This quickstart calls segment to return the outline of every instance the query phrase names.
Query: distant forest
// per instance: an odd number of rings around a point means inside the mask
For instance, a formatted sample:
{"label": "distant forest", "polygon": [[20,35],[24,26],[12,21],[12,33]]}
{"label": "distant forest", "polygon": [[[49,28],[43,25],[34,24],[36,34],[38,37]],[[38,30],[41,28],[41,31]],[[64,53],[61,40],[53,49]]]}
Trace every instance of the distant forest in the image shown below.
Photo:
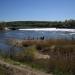
{"label": "distant forest", "polygon": [[71,28],[75,29],[75,20],[67,20],[63,21],[19,21],[5,22],[0,22],[0,30],[4,28],[5,27],[19,28],[55,28],[53,27],[60,28]]}

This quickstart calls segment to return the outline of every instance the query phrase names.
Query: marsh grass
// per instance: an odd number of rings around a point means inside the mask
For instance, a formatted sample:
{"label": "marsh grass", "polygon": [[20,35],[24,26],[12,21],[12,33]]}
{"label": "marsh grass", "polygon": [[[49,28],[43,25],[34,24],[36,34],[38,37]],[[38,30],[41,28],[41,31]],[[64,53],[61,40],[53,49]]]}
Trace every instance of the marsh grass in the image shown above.
{"label": "marsh grass", "polygon": [[[50,59],[50,68],[51,70],[53,69],[53,70],[57,70],[57,69],[60,70],[64,74],[64,73],[69,73],[71,75],[71,74],[74,75],[75,74],[75,46],[57,46],[57,47],[55,47],[56,48],[50,51],[50,56],[51,56],[51,59]],[[52,69],[51,68],[52,68]]]}
{"label": "marsh grass", "polygon": [[64,39],[60,40],[61,39],[57,40],[24,40],[21,44],[24,46],[28,45],[27,46],[35,45],[39,45],[44,47],[45,46],[60,45],[75,45],[75,40],[62,40]]}
{"label": "marsh grass", "polygon": [[[33,68],[39,69],[40,71],[40,69],[45,71],[46,72],[50,73],[51,72],[55,75],[75,75],[75,40],[22,40],[22,42],[20,42],[21,46],[22,48],[23,46],[23,50],[21,50],[15,53],[15,57],[13,54],[14,59],[13,57],[14,62],[15,61],[17,61],[21,63],[29,65]],[[37,52],[44,54],[47,54],[51,57],[48,59],[36,59],[35,55],[36,55]],[[16,64],[18,64],[17,62]]]}
{"label": "marsh grass", "polygon": [[[51,57],[49,63],[45,63],[49,65],[48,67],[47,65],[45,66],[49,68],[47,70],[49,71],[47,72],[52,72],[56,75],[56,74],[59,75],[75,75],[75,40],[35,40],[37,41],[34,40],[29,41],[31,42],[30,44],[28,40],[28,42],[26,41],[28,43],[24,43],[26,42],[24,40],[23,44],[27,44],[30,46],[30,45],[34,45],[35,43],[37,50],[43,51],[41,50],[44,50],[44,52],[47,48],[48,51],[47,52],[50,56]],[[40,63],[42,63],[41,60]]]}

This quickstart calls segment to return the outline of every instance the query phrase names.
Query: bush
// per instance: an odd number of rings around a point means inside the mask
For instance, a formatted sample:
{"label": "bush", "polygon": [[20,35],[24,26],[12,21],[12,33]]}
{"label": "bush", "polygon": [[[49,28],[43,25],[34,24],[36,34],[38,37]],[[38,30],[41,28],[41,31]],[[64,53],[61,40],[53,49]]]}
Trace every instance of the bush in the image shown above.
{"label": "bush", "polygon": [[35,47],[36,46],[32,46],[25,48],[25,49],[18,52],[17,51],[16,58],[17,60],[24,61],[31,61],[35,59],[35,55],[37,51]]}

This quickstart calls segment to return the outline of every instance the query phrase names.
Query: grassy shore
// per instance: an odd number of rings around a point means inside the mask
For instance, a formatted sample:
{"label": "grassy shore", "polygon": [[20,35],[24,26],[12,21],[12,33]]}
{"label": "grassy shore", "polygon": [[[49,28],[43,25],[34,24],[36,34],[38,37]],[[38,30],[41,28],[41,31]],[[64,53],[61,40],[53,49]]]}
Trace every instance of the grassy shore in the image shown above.
{"label": "grassy shore", "polygon": [[[44,71],[48,73],[53,73],[55,75],[75,75],[75,70],[74,72],[75,68],[75,40],[17,40],[15,39],[14,41],[13,39],[8,42],[12,42],[9,44],[13,45],[13,49],[9,51],[9,53],[3,57],[7,58],[11,58],[9,59],[19,62],[23,64],[26,64],[32,67],[33,68],[34,68]],[[23,49],[18,51],[18,52],[15,50],[14,49],[15,45],[16,47],[20,47]]]}

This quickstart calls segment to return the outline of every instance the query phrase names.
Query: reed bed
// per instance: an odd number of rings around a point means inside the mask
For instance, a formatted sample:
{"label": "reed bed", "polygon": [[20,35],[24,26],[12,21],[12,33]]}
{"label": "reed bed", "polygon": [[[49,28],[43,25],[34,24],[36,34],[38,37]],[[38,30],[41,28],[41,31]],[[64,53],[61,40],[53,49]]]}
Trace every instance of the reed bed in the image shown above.
{"label": "reed bed", "polygon": [[[22,62],[26,62],[33,67],[40,67],[45,70],[47,71],[45,72],[51,72],[55,75],[75,75],[75,40],[19,40],[19,43],[16,39],[16,44],[15,42],[16,46],[18,46],[16,45],[23,47],[24,50],[22,50],[18,53],[16,53],[16,55],[14,57],[15,60],[21,60]],[[37,53],[38,52],[42,54],[46,54],[50,56],[50,58],[44,59],[36,59],[35,56]],[[15,54],[14,52],[13,54]]]}

